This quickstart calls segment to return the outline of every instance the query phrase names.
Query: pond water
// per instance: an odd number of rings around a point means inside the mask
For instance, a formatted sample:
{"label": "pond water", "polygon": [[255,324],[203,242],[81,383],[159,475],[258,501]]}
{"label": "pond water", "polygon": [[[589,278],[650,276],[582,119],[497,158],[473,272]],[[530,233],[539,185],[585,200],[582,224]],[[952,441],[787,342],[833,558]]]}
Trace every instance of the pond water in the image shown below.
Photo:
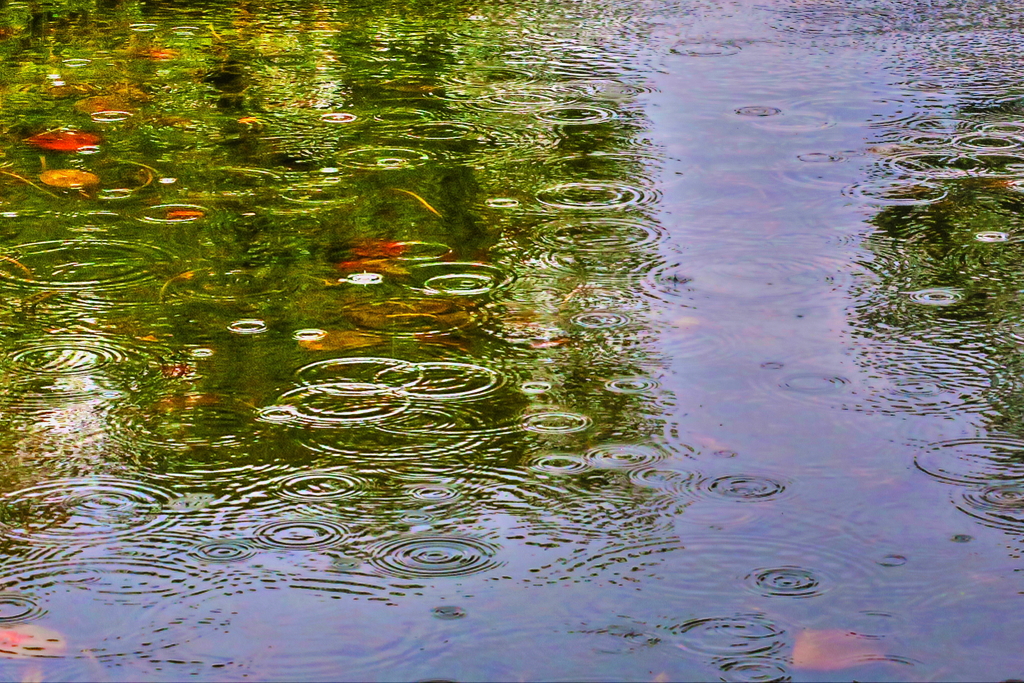
{"label": "pond water", "polygon": [[1003,1],[667,0],[205,3],[74,0],[2,4],[0,21],[0,678],[7,680],[999,680],[1022,677],[1024,510],[1024,101],[1020,6]]}

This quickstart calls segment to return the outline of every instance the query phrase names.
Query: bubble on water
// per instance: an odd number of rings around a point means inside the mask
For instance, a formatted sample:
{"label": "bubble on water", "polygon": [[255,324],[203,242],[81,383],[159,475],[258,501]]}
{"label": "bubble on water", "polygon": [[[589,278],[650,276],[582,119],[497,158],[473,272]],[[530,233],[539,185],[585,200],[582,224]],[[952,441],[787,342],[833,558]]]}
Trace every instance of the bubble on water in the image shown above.
{"label": "bubble on water", "polygon": [[101,123],[112,123],[125,121],[133,116],[132,112],[117,110],[104,110],[91,113],[91,118],[94,122]]}
{"label": "bubble on water", "polygon": [[242,319],[231,323],[226,327],[230,332],[241,335],[252,335],[264,333],[269,329],[265,321],[257,319]]}
{"label": "bubble on water", "polygon": [[673,54],[676,54],[691,57],[718,57],[737,55],[741,50],[739,46],[727,43],[708,42],[698,41],[688,41],[675,44],[669,51]]}
{"label": "bubble on water", "polygon": [[207,358],[212,357],[215,353],[214,349],[206,347],[198,347],[190,349],[189,354],[191,356],[194,358]]}
{"label": "bubble on water", "polygon": [[760,364],[760,368],[771,370],[776,370],[784,368],[785,364],[781,362],[773,361],[768,361]]}
{"label": "bubble on water", "polygon": [[379,170],[397,170],[415,167],[423,164],[432,158],[426,151],[407,148],[395,147],[367,147],[347,151],[338,158],[344,164],[355,168]]}
{"label": "bubble on water", "polygon": [[97,199],[105,201],[115,201],[127,199],[133,196],[134,192],[132,189],[124,188],[100,188],[97,193]]}
{"label": "bubble on water", "polygon": [[151,23],[133,23],[128,26],[129,30],[136,32],[152,32],[159,28],[157,24]]}
{"label": "bubble on water", "polygon": [[46,610],[41,607],[32,596],[11,592],[0,591],[0,624],[7,624],[28,621],[46,614]]}
{"label": "bubble on water", "polygon": [[679,645],[684,649],[701,654],[724,657],[761,656],[770,656],[780,651],[785,645],[785,630],[771,621],[766,615],[758,613],[721,617],[711,617],[694,619],[678,624],[663,627],[679,639]]}
{"label": "bubble on water", "polygon": [[956,534],[950,537],[951,542],[960,543],[967,543],[973,541],[973,536],[966,534]]}
{"label": "bubble on water", "polygon": [[436,618],[443,620],[453,620],[460,619],[466,616],[466,612],[463,608],[453,605],[445,605],[432,608],[432,615]]}
{"label": "bubble on water", "polygon": [[592,424],[592,419],[584,415],[557,410],[535,412],[524,415],[521,419],[521,428],[527,431],[544,434],[567,434],[587,430]]}
{"label": "bubble on water", "polygon": [[585,106],[581,105],[574,106],[568,105],[546,109],[538,113],[538,118],[546,122],[558,125],[587,125],[605,122],[618,118],[618,114],[614,110],[602,107],[590,105]]}
{"label": "bubble on water", "polygon": [[329,520],[297,519],[278,521],[263,525],[253,532],[253,538],[262,545],[273,549],[296,550],[308,550],[328,548],[338,544],[348,536],[347,530],[339,524]]}
{"label": "bubble on water", "polygon": [[877,560],[877,564],[884,567],[897,567],[905,565],[908,561],[905,556],[896,554],[888,554]]}
{"label": "bubble on water", "polygon": [[583,457],[578,455],[565,453],[547,453],[536,456],[530,460],[527,466],[532,470],[543,474],[556,475],[568,475],[582,473],[592,468]]}
{"label": "bubble on water", "polygon": [[798,566],[785,566],[755,570],[746,576],[745,581],[749,589],[758,594],[769,597],[791,597],[802,598],[815,597],[822,594],[830,587],[827,581],[821,573]]}
{"label": "bubble on water", "polygon": [[205,217],[208,211],[205,207],[191,204],[164,204],[151,207],[145,210],[140,218],[145,222],[170,224],[195,222]]}
{"label": "bubble on water", "polygon": [[226,563],[242,561],[252,558],[257,554],[257,549],[244,541],[236,540],[216,540],[200,544],[188,552],[192,557],[203,562]]}
{"label": "bubble on water", "polygon": [[495,197],[493,198],[488,198],[485,202],[486,206],[493,208],[505,209],[518,207],[521,204],[519,200],[512,198]]}
{"label": "bubble on water", "polygon": [[79,68],[87,66],[92,63],[92,59],[82,58],[69,58],[63,60],[62,63],[66,66],[70,68]]}
{"label": "bubble on water", "polygon": [[915,303],[933,306],[948,306],[959,302],[963,297],[963,293],[958,290],[950,288],[931,288],[906,293],[909,299]]}
{"label": "bubble on water", "polygon": [[744,502],[757,502],[777,498],[785,491],[786,486],[783,482],[773,479],[756,475],[747,475],[739,474],[722,476],[709,480],[706,484],[706,490],[713,495],[732,500]]}
{"label": "bubble on water", "polygon": [[373,544],[366,549],[370,557],[369,563],[386,574],[406,579],[456,577],[474,574],[495,569],[503,564],[494,559],[500,548],[482,539],[463,536],[417,535],[397,537]]}
{"label": "bubble on water", "polygon": [[309,342],[319,341],[327,336],[328,332],[324,330],[315,328],[306,328],[304,329],[296,330],[292,336],[294,340]]}
{"label": "bubble on water", "polygon": [[373,488],[371,482],[359,476],[341,472],[312,471],[292,474],[280,478],[273,483],[273,490],[280,496],[286,499],[307,502],[336,501],[356,497],[370,492]]}
{"label": "bubble on water", "polygon": [[156,280],[152,269],[159,263],[173,260],[170,254],[157,247],[138,242],[102,240],[78,240],[69,239],[24,244],[5,248],[4,253],[8,258],[0,261],[0,283],[37,289],[64,291],[121,289]]}
{"label": "bubble on water", "polygon": [[537,195],[537,199],[543,204],[552,208],[565,209],[600,210],[622,209],[640,206],[656,202],[660,195],[657,191],[612,181],[595,181],[591,182],[574,182],[558,184],[542,190]]}
{"label": "bubble on water", "polygon": [[366,272],[354,273],[346,277],[339,280],[339,282],[347,282],[351,284],[359,285],[363,286],[379,284],[384,282],[384,276],[378,273]]}
{"label": "bubble on water", "polygon": [[778,115],[782,113],[782,110],[774,107],[755,105],[751,106],[747,106],[736,109],[735,113],[742,116],[761,117],[766,117]]}
{"label": "bubble on water", "polygon": [[634,469],[645,468],[666,458],[668,454],[656,447],[642,444],[615,443],[601,445],[587,451],[584,456],[585,461],[592,467],[610,469]]}
{"label": "bubble on water", "polygon": [[320,120],[326,123],[337,124],[349,123],[356,120],[357,116],[351,113],[345,112],[334,112],[332,113],[325,113],[321,115]]}
{"label": "bubble on water", "polygon": [[466,363],[439,361],[416,364],[421,376],[416,381],[405,385],[405,395],[418,399],[441,400],[463,400],[480,398],[498,391],[506,383],[506,377],[498,371],[482,366]]}
{"label": "bubble on water", "polygon": [[981,242],[992,243],[1009,241],[1010,237],[1009,233],[996,231],[983,231],[975,234],[975,240]]}
{"label": "bubble on water", "polygon": [[520,386],[520,390],[524,393],[530,395],[537,395],[545,393],[549,391],[553,388],[553,383],[546,381],[528,381],[522,383]]}
{"label": "bubble on water", "polygon": [[832,154],[816,152],[798,155],[798,160],[808,163],[832,163],[846,161],[846,157],[836,154]]}

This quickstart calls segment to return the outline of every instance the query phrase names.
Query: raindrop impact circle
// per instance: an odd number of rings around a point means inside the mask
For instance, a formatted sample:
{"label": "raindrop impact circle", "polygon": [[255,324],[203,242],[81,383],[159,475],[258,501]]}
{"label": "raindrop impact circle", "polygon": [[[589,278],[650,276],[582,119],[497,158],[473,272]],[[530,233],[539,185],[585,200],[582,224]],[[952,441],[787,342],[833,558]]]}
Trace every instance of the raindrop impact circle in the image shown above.
{"label": "raindrop impact circle", "polygon": [[464,576],[490,570],[501,565],[496,559],[498,547],[481,539],[459,536],[422,535],[391,538],[370,548],[372,565],[385,573],[403,578],[432,578]]}

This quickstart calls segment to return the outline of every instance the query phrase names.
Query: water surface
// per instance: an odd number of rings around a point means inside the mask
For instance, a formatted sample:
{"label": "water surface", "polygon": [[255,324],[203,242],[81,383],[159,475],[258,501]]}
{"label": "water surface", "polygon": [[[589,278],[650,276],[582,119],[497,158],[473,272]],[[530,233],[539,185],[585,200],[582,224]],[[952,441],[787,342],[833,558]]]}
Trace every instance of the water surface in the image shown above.
{"label": "water surface", "polygon": [[1024,107],[1018,52],[1021,15],[1011,3],[717,2],[195,4],[103,1],[47,4],[7,3],[0,13],[0,421],[0,676],[16,680],[999,680],[1020,677],[1024,447],[1020,382]]}

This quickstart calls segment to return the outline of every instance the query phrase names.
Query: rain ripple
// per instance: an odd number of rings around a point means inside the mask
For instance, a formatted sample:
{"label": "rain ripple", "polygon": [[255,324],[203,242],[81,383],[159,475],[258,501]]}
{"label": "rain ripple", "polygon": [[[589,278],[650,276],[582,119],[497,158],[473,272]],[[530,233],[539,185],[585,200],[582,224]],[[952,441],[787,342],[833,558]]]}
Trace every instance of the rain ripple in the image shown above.
{"label": "rain ripple", "polygon": [[954,484],[973,484],[990,485],[996,482],[1014,483],[1024,479],[1024,441],[1009,437],[992,436],[983,438],[972,438],[932,443],[918,452],[914,459],[916,467],[923,472],[941,481]]}
{"label": "rain ripple", "polygon": [[4,570],[0,579],[0,589],[15,588],[24,593],[47,598],[62,593],[82,591],[93,594],[102,599],[145,604],[153,600],[174,599],[205,593],[214,586],[204,581],[192,567],[166,559],[148,558],[101,558],[77,557],[71,560],[50,562],[10,563]]}
{"label": "rain ripple", "polygon": [[322,471],[305,471],[288,475],[277,480],[273,487],[276,493],[286,499],[305,502],[337,501],[362,495],[372,490],[372,484],[369,480],[351,474]]}
{"label": "rain ripple", "polygon": [[586,125],[605,122],[618,118],[618,114],[611,109],[590,105],[580,105],[574,106],[569,105],[558,107],[552,107],[539,113],[538,118],[546,122],[558,125]]}
{"label": "rain ripple", "polygon": [[542,204],[556,209],[577,210],[618,210],[642,206],[657,202],[661,194],[656,190],[637,187],[624,183],[608,181],[562,183],[543,189],[536,196]]}
{"label": "rain ripple", "polygon": [[291,424],[322,429],[351,426],[392,417],[408,409],[409,399],[389,386],[371,383],[362,384],[349,382],[311,384],[288,391],[279,397],[277,404],[263,408],[260,412],[260,418],[267,422]]}
{"label": "rain ripple", "polygon": [[646,468],[668,457],[667,453],[656,447],[647,445],[639,444],[617,443],[619,444],[606,444],[590,449],[584,456],[584,461],[592,467],[604,469],[633,469]]}
{"label": "rain ripple", "polygon": [[46,610],[41,607],[34,598],[30,596],[11,592],[0,592],[0,624],[7,624],[27,621],[37,618],[46,614]]}
{"label": "rain ripple", "polygon": [[4,494],[0,499],[0,507],[3,511],[3,525],[6,537],[62,543],[83,544],[106,538],[138,534],[142,529],[151,530],[169,522],[169,518],[161,513],[162,506],[174,496],[169,491],[139,482],[106,476],[55,480]]}
{"label": "rain ripple", "polygon": [[299,519],[297,520],[282,520],[263,525],[253,532],[254,539],[263,546],[273,549],[294,550],[315,550],[329,548],[339,544],[349,535],[347,530],[339,524],[329,520]]}
{"label": "rain ripple", "polygon": [[410,269],[411,287],[429,294],[468,296],[487,294],[511,284],[513,276],[497,267],[482,263],[443,262],[423,264]]}
{"label": "rain ripple", "polygon": [[732,56],[737,54],[742,50],[739,46],[727,43],[705,42],[681,42],[673,46],[670,50],[671,54],[682,55],[692,57],[717,57]]}
{"label": "rain ripple", "polygon": [[720,498],[742,502],[758,502],[778,498],[786,491],[786,483],[770,478],[756,475],[738,474],[717,477],[706,482],[704,487],[707,492]]}
{"label": "rain ripple", "polygon": [[597,218],[573,221],[560,221],[538,227],[539,242],[549,248],[562,250],[571,245],[573,251],[609,253],[621,258],[624,251],[655,243],[664,237],[664,231],[658,224],[611,218]]}
{"label": "rain ripple", "polygon": [[190,450],[197,447],[224,447],[240,444],[255,437],[257,424],[252,419],[253,412],[251,406],[241,401],[214,394],[186,393],[166,397],[155,403],[147,409],[127,408],[120,414],[115,414],[124,429],[114,435],[135,451],[141,446],[181,450]]}
{"label": "rain ripple", "polygon": [[253,557],[257,554],[258,550],[245,541],[233,540],[217,540],[203,543],[192,549],[189,554],[194,558],[203,562],[224,563],[243,561]]}
{"label": "rain ripple", "polygon": [[769,597],[786,597],[805,598],[819,596],[830,587],[831,583],[822,573],[798,566],[784,566],[756,570],[747,576],[745,581],[748,587],[757,594]]}
{"label": "rain ripple", "polygon": [[0,361],[6,373],[5,384],[17,385],[17,390],[7,399],[22,405],[50,406],[57,402],[120,397],[125,391],[135,391],[147,384],[160,384],[161,376],[155,366],[136,349],[112,338],[101,335],[50,335],[42,338],[29,341],[15,347],[7,358]]}
{"label": "rain ripple", "polygon": [[418,363],[421,376],[417,381],[406,386],[403,393],[411,398],[429,400],[461,400],[478,399],[489,395],[499,390],[506,382],[505,375],[489,368],[475,364],[446,361]]}
{"label": "rain ripple", "polygon": [[367,550],[370,556],[369,563],[386,574],[402,578],[440,578],[466,576],[495,569],[503,564],[496,559],[500,547],[481,539],[465,536],[418,535],[397,537],[371,545]]}
{"label": "rain ripple", "polygon": [[955,503],[958,509],[979,520],[985,525],[1016,533],[1024,532],[1024,485],[1016,483],[988,487],[978,490],[963,491],[960,501]]}
{"label": "rain ripple", "polygon": [[560,476],[576,474],[587,471],[591,467],[584,458],[578,455],[566,453],[545,453],[532,458],[528,465],[529,469],[542,474]]}
{"label": "rain ripple", "polygon": [[708,617],[695,619],[662,627],[678,639],[680,647],[696,653],[718,657],[734,657],[767,656],[777,654],[785,645],[785,629],[771,621],[764,613],[752,613],[720,617]]}
{"label": "rain ripple", "polygon": [[366,147],[351,150],[342,154],[339,159],[342,164],[353,168],[371,170],[399,170],[419,166],[431,160],[431,155],[424,151],[410,148],[392,147]]}
{"label": "rain ripple", "polygon": [[0,263],[0,282],[17,286],[60,291],[72,291],[125,288],[154,280],[155,276],[150,270],[155,264],[172,260],[170,255],[157,247],[142,243],[94,240],[60,240],[29,243],[7,248]]}
{"label": "rain ripple", "polygon": [[413,385],[422,380],[422,370],[417,363],[390,358],[378,357],[349,357],[329,359],[308,364],[296,370],[296,376],[302,384],[311,385],[326,383],[334,385],[352,384],[358,386],[364,386],[368,384],[384,386],[397,390]]}

